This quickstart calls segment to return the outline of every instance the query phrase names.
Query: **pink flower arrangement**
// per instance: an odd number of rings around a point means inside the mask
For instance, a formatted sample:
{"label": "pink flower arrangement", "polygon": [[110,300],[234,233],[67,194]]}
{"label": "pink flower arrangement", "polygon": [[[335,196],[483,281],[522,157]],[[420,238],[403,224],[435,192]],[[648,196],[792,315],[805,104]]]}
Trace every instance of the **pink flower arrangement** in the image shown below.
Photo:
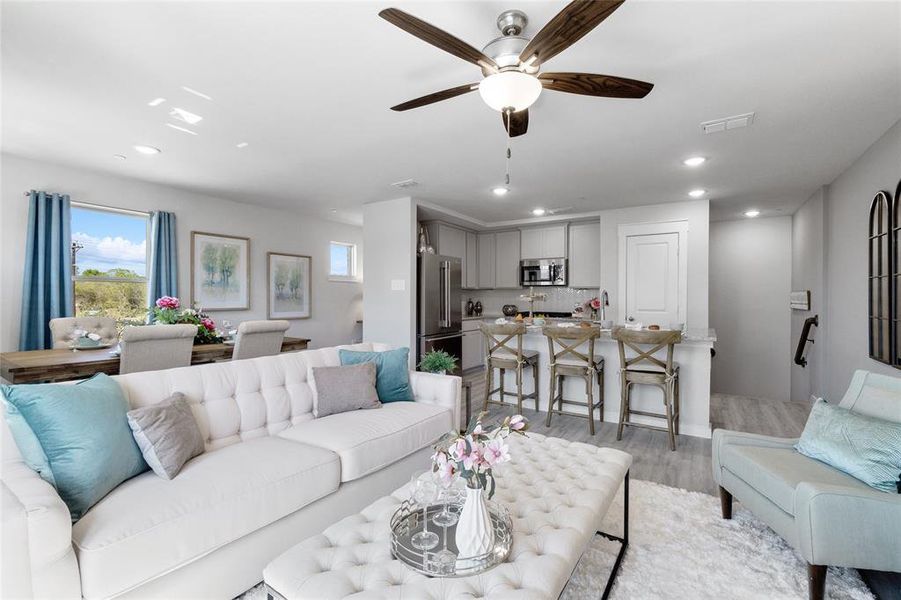
{"label": "pink flower arrangement", "polygon": [[493,495],[495,486],[493,468],[511,459],[506,439],[511,434],[525,435],[528,425],[527,420],[521,415],[515,415],[494,426],[483,426],[482,419],[487,413],[483,413],[474,418],[464,433],[451,432],[442,437],[435,447],[435,453],[432,457],[433,469],[444,484],[449,484],[456,477],[462,477],[470,488],[487,489],[489,498]]}
{"label": "pink flower arrangement", "polygon": [[155,304],[158,308],[162,309],[166,309],[177,310],[180,306],[178,298],[169,296],[164,296],[156,300]]}
{"label": "pink flower arrangement", "polygon": [[200,324],[204,327],[209,331],[215,331],[215,324],[213,320],[207,317],[205,317],[200,319]]}

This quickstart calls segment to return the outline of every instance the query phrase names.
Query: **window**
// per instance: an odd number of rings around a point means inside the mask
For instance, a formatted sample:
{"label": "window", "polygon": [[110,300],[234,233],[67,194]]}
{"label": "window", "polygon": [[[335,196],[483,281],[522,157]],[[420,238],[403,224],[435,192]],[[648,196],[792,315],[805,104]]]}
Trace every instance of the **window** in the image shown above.
{"label": "window", "polygon": [[869,221],[869,356],[875,360],[892,365],[892,352],[891,285],[890,277],[892,252],[890,248],[893,244],[890,229],[891,220],[890,199],[886,192],[879,192],[871,202]]}
{"label": "window", "polygon": [[120,324],[144,323],[148,305],[147,277],[148,251],[147,245],[149,214],[91,207],[73,204],[71,214],[72,252],[76,316],[107,316],[115,318]]}
{"label": "window", "polygon": [[329,279],[335,281],[356,281],[356,245],[348,243],[338,242],[330,242],[330,248]]}

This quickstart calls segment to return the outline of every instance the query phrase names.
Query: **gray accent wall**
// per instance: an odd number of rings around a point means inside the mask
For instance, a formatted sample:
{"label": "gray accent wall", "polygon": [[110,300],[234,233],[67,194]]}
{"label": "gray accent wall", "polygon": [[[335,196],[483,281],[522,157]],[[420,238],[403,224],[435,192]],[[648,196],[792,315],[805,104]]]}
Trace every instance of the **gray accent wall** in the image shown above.
{"label": "gray accent wall", "polygon": [[[3,177],[0,186],[0,229],[2,233],[0,265],[0,351],[17,350],[28,202],[23,192],[33,189],[70,194],[73,201],[141,211],[164,210],[176,213],[179,263],[179,295],[186,303],[190,296],[190,234],[192,230],[250,237],[251,263],[250,310],[211,312],[217,323],[226,318],[236,326],[241,321],[267,318],[267,251],[273,251],[312,256],[312,318],[292,321],[287,335],[311,338],[313,348],[352,342],[361,335],[356,321],[362,316],[362,282],[328,282],[329,241],[357,243],[357,274],[362,278],[363,234],[361,227],[302,214],[292,210],[280,210],[208,196],[157,184],[3,154],[0,160]],[[155,157],[137,157],[130,160],[147,162],[140,165],[150,173],[160,166],[153,163]]]}
{"label": "gray accent wall", "polygon": [[716,355],[712,362],[711,392],[788,401],[791,393],[790,315],[789,294],[791,283],[791,263],[785,259],[791,255],[792,233],[792,218],[788,216],[714,222],[710,223],[710,326],[717,331]]}

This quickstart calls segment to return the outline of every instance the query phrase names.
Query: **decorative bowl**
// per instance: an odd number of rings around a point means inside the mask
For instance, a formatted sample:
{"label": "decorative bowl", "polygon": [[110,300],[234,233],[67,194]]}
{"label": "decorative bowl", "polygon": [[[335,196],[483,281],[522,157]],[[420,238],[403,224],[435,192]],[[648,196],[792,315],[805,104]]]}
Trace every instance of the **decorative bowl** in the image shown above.
{"label": "decorative bowl", "polygon": [[510,317],[515,316],[518,312],[518,308],[516,305],[509,304],[502,306],[502,313],[506,316]]}

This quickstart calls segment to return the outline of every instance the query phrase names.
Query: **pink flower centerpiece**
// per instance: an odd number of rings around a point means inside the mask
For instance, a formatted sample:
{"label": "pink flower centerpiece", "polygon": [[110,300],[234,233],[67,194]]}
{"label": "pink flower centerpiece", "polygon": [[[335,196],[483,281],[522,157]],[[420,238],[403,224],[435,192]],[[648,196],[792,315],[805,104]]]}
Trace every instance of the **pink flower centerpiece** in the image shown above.
{"label": "pink flower centerpiece", "polygon": [[197,333],[195,337],[195,344],[221,343],[222,338],[216,330],[215,322],[207,315],[194,309],[181,309],[178,297],[164,296],[156,300],[151,310],[151,321],[161,324],[189,324],[197,326]]}
{"label": "pink flower centerpiece", "polygon": [[529,422],[521,415],[514,415],[493,426],[484,426],[482,420],[486,413],[482,413],[472,420],[464,433],[451,432],[442,437],[436,445],[432,459],[434,471],[444,485],[449,487],[455,478],[460,477],[467,483],[466,498],[461,510],[455,533],[459,560],[472,560],[490,551],[494,544],[494,530],[485,494],[486,490],[488,499],[494,495],[496,485],[492,468],[510,460],[510,451],[505,439],[512,434],[525,435]]}

